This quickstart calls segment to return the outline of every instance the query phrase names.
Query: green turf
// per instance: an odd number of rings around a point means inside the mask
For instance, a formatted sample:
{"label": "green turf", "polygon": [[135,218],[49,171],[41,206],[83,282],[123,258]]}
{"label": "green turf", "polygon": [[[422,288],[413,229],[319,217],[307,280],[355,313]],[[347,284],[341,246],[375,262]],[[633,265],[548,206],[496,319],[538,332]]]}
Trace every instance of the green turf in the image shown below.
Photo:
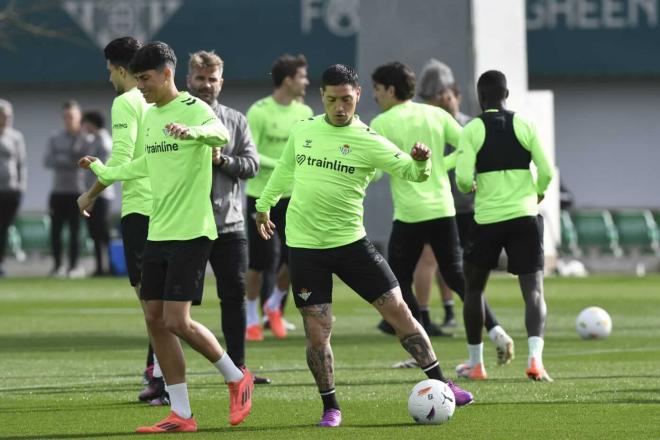
{"label": "green turf", "polygon": [[[248,364],[256,373],[273,378],[273,384],[256,388],[252,415],[239,427],[229,427],[227,391],[216,371],[198,355],[187,348],[190,397],[201,430],[193,438],[371,438],[578,439],[660,438],[660,277],[641,278],[595,277],[584,279],[550,279],[545,282],[549,316],[544,361],[555,383],[532,383],[523,377],[527,352],[521,299],[515,280],[507,277],[491,279],[488,297],[501,321],[516,341],[517,357],[511,365],[499,368],[495,365],[495,351],[490,341],[484,344],[489,381],[478,383],[459,382],[475,394],[476,404],[457,410],[452,420],[443,426],[417,426],[408,417],[406,405],[408,391],[424,377],[419,370],[394,370],[386,367],[406,356],[394,338],[382,335],[375,329],[376,313],[342,285],[336,289],[333,347],[335,355],[337,389],[345,420],[340,430],[324,430],[314,427],[322,408],[305,361],[303,331],[297,330],[284,342],[271,339],[248,346]],[[144,325],[133,294],[124,279],[72,281],[0,279],[0,438],[128,438],[137,425],[158,421],[168,410],[136,403],[146,348]],[[608,340],[580,341],[574,329],[574,320],[581,308],[597,304],[610,312],[615,327]],[[434,339],[435,349],[448,376],[454,378],[454,366],[467,354],[461,330],[456,337]],[[207,280],[205,305],[194,310],[194,317],[219,332],[219,311],[212,278]],[[300,327],[300,319],[291,307],[288,315]],[[442,313],[435,307],[436,318]]]}

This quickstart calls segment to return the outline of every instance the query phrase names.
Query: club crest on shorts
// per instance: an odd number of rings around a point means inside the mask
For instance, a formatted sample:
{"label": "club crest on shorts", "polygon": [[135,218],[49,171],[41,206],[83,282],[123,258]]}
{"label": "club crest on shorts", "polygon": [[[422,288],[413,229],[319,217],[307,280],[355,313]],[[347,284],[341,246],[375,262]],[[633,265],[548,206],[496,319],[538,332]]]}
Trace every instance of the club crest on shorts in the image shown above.
{"label": "club crest on shorts", "polygon": [[347,144],[345,144],[339,147],[340,152],[344,155],[348,155],[350,153],[351,149],[349,145]]}
{"label": "club crest on shorts", "polygon": [[298,296],[302,298],[305,301],[307,301],[310,296],[311,296],[312,292],[311,290],[305,288],[301,288],[299,292],[298,291]]}

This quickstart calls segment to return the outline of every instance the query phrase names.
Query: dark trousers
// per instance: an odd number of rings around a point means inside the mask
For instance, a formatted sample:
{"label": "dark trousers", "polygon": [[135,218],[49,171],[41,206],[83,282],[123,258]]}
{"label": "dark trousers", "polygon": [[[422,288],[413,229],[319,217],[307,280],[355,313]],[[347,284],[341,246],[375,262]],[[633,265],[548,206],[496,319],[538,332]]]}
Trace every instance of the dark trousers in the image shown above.
{"label": "dark trousers", "polygon": [[69,267],[72,268],[77,266],[79,255],[80,216],[77,205],[78,193],[52,193],[49,202],[51,221],[51,240],[52,252],[56,269],[60,268],[62,261],[62,232],[65,223],[68,223],[70,232],[69,245]]}
{"label": "dark trousers", "polygon": [[246,328],[245,305],[245,294],[246,284],[245,277],[248,266],[248,250],[247,241],[244,231],[220,234],[214,242],[209,260],[216,279],[217,295],[220,300],[221,316],[221,324],[226,346],[226,350],[230,357],[237,366],[245,365],[245,334]]}
{"label": "dark trousers", "polygon": [[5,255],[8,238],[8,229],[15,219],[21,199],[21,192],[13,192],[7,191],[5,192],[0,192],[0,264],[4,262]]}
{"label": "dark trousers", "polygon": [[[87,224],[90,235],[94,243],[96,268],[96,273],[101,274],[110,272],[109,264],[104,264],[104,261],[107,262],[108,249],[110,237],[110,203],[109,199],[99,198],[96,200],[90,217],[87,218]],[[104,266],[108,266],[106,269]]]}

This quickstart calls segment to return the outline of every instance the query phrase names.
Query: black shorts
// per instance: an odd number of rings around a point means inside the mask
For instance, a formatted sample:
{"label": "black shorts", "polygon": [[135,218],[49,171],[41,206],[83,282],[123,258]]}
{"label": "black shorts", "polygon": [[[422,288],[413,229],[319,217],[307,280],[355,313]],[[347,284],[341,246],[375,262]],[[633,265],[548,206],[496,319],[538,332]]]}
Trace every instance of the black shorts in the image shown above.
{"label": "black shorts", "polygon": [[144,253],[142,271],[142,283],[140,297],[144,300],[190,301],[195,305],[201,304],[206,266],[213,242],[205,236],[190,240],[180,241],[147,241]]}
{"label": "black shorts", "polygon": [[515,275],[534,273],[544,268],[543,228],[543,220],[542,215],[536,216],[526,216],[490,224],[481,224],[473,223],[470,238],[465,250],[464,260],[476,266],[485,269],[496,269],[502,249],[506,251],[508,262],[508,271]]}
{"label": "black shorts", "polygon": [[315,249],[289,248],[289,266],[293,295],[297,308],[313,305],[332,303],[332,275],[335,274],[367,302],[372,303],[381,296],[399,285],[397,280],[386,261],[366,237],[351,244],[329,249]]}
{"label": "black shorts", "polygon": [[273,264],[273,260],[278,257],[277,240],[264,240],[257,232],[255,217],[256,217],[256,198],[247,196],[247,220],[249,255],[249,268],[260,272],[271,269],[273,267],[278,268],[280,262],[288,262],[288,248],[286,244],[285,227],[286,229],[286,213],[290,199],[288,198],[282,198],[270,211],[270,219],[276,226],[275,230],[279,239],[279,262]]}
{"label": "black shorts", "polygon": [[458,232],[460,243],[461,248],[465,248],[468,242],[469,238],[469,234],[471,230],[474,219],[474,212],[470,212],[468,213],[457,213],[455,217],[456,223],[458,228]]}
{"label": "black shorts", "polygon": [[121,218],[121,229],[126,266],[130,283],[134,287],[140,283],[142,271],[142,263],[145,246],[147,241],[149,222],[149,217],[141,214],[133,213]]}

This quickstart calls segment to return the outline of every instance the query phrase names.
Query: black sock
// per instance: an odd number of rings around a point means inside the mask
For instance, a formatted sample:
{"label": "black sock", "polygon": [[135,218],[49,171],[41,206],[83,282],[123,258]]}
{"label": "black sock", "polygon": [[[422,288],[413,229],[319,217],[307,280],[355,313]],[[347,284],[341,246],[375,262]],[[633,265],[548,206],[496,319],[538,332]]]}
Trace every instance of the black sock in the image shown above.
{"label": "black sock", "polygon": [[322,400],[323,401],[324,411],[331,409],[340,409],[337,401],[336,396],[335,389],[334,389],[319,392]]}
{"label": "black sock", "polygon": [[146,360],[147,367],[152,366],[154,363],[154,352],[152,347],[150,343],[148,347],[147,362]]}
{"label": "black sock", "polygon": [[428,328],[429,327],[431,323],[429,310],[427,308],[423,309],[420,308],[421,323],[424,328]]}
{"label": "black sock", "polygon": [[454,301],[452,300],[444,300],[443,303],[445,314],[445,320],[451,319],[455,317],[454,310]]}
{"label": "black sock", "polygon": [[423,366],[422,369],[429,379],[434,379],[439,380],[444,382],[445,380],[441,370],[438,362],[434,361],[433,363],[427,366]]}

